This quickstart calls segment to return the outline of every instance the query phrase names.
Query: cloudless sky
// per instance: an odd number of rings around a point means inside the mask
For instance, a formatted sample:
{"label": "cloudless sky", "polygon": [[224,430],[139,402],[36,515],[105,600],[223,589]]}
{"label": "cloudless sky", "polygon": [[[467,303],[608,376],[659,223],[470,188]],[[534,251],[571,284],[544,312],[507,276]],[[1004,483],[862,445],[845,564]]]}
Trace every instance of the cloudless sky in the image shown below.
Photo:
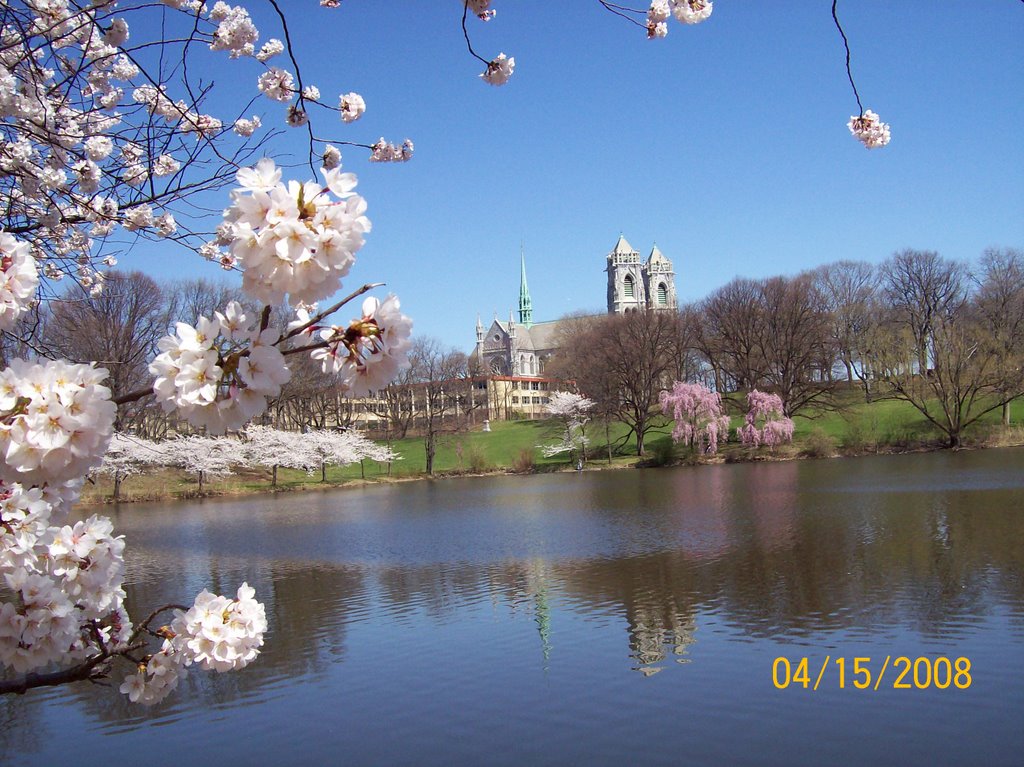
{"label": "cloudless sky", "polygon": [[[344,149],[344,168],[358,173],[374,228],[345,287],[385,280],[415,323],[415,331],[470,351],[476,318],[506,317],[518,300],[520,246],[524,249],[536,321],[580,310],[605,311],[605,258],[621,232],[645,258],[654,242],[674,263],[680,301],[697,300],[734,277],[790,274],[838,259],[882,260],[902,248],[930,249],[950,258],[974,260],[989,246],[1024,247],[1024,4],[1015,0],[981,0],[967,4],[926,0],[843,0],[839,5],[862,103],[892,126],[892,144],[869,152],[851,136],[845,124],[858,109],[845,74],[843,43],[831,20],[829,0],[778,3],[719,0],[709,21],[691,28],[670,20],[668,38],[648,42],[644,31],[603,10],[595,0],[494,0],[497,17],[487,24],[469,19],[475,48],[487,59],[503,51],[517,60],[510,84],[492,88],[476,77],[483,67],[464,49],[458,0],[372,2],[348,0],[337,10],[320,9],[314,0],[287,0],[292,38],[305,82],[317,85],[329,103],[348,90],[362,93],[369,107],[363,120],[347,126],[328,114],[313,114],[319,134],[359,142],[414,140],[417,152],[410,164],[370,165],[365,149]],[[205,77],[246,96],[254,88],[257,68],[226,61]],[[185,267],[208,276],[223,274],[209,265],[143,256],[140,265],[159,276],[181,277]],[[291,130],[272,150],[304,157],[303,133]],[[273,127],[284,121],[281,105],[260,98],[254,108]],[[264,39],[281,34],[256,0],[249,4]]]}

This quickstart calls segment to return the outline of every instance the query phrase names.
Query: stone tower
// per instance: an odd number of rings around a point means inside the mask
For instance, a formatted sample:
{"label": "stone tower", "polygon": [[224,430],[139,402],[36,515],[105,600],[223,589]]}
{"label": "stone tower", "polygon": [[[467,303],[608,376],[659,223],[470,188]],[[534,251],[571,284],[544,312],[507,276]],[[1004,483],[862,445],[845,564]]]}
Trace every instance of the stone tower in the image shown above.
{"label": "stone tower", "polygon": [[643,268],[646,291],[648,299],[648,307],[655,310],[666,309],[677,309],[677,303],[674,272],[672,262],[664,256],[655,244]]}
{"label": "stone tower", "polygon": [[635,251],[621,233],[619,238],[612,252],[607,255],[607,305],[609,314],[623,314],[629,312],[646,310],[647,305],[645,272],[641,265],[639,252]]}

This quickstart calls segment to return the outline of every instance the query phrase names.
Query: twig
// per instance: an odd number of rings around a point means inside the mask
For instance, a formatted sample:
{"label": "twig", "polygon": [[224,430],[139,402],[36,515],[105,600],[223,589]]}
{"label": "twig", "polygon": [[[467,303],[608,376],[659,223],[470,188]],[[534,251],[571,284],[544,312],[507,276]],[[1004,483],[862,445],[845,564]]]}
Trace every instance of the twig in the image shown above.
{"label": "twig", "polygon": [[860,117],[863,117],[864,110],[853,77],[851,69],[851,54],[848,40],[837,16],[837,4],[838,0],[833,0],[832,5],[832,15],[835,25],[843,39],[846,55],[845,61],[848,78],[854,93],[860,112]]}

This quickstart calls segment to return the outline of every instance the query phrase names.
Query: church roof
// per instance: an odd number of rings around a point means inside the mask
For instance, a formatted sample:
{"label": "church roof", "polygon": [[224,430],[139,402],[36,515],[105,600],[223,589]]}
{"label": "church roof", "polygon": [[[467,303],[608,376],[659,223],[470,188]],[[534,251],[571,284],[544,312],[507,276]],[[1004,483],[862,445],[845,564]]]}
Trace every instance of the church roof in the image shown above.
{"label": "church roof", "polygon": [[636,252],[621,233],[613,250],[613,254],[627,254]]}
{"label": "church roof", "polygon": [[648,259],[648,263],[659,262],[669,262],[669,261],[660,250],[655,243],[653,247]]}
{"label": "church roof", "polygon": [[[556,345],[555,341],[558,328],[562,321],[556,320],[536,323],[529,327],[516,323],[516,346],[518,350],[536,351],[537,352],[555,349]],[[497,324],[506,335],[509,331],[509,323],[495,320]]]}

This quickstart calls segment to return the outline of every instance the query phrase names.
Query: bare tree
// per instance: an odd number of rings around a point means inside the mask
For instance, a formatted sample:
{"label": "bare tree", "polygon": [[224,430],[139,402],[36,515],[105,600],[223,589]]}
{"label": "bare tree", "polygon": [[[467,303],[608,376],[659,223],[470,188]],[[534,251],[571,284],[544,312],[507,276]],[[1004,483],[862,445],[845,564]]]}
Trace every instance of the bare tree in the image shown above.
{"label": "bare tree", "polygon": [[[48,354],[77,362],[95,361],[109,371],[108,384],[115,398],[146,385],[150,379],[147,364],[155,352],[157,342],[166,332],[171,317],[166,295],[153,279],[138,271],[126,273],[113,271],[107,275],[104,290],[98,294],[91,293],[72,283],[61,300],[50,303],[42,334],[43,345]],[[115,428],[122,431],[137,421],[144,409],[138,401],[119,406]]]}
{"label": "bare tree", "polygon": [[872,302],[877,290],[878,278],[874,267],[866,262],[844,260],[822,266],[814,272],[816,283],[830,314],[830,329],[836,353],[846,370],[848,381],[852,387],[855,377],[860,381],[864,389],[865,399],[870,402],[870,378],[864,366],[863,357],[864,343],[874,319]]}
{"label": "bare tree", "polygon": [[[989,333],[989,341],[997,358],[1000,382],[996,387],[1002,395],[1012,394],[1024,367],[1024,254],[1018,249],[987,249],[980,260],[980,282],[976,297],[979,316]],[[1002,423],[1008,426],[1010,422],[1010,399],[1004,399],[1002,410]]]}
{"label": "bare tree", "polygon": [[696,342],[714,371],[716,390],[723,393],[731,389],[746,389],[756,384],[761,361],[761,351],[758,344],[759,290],[754,279],[736,278],[714,292],[698,305],[697,312],[700,317]]}
{"label": "bare tree", "polygon": [[643,456],[645,437],[662,419],[657,403],[660,390],[670,384],[674,366],[671,351],[680,327],[676,312],[652,312],[608,316],[577,324],[562,352],[564,369],[574,378],[581,393],[595,401],[594,415],[609,414],[630,427],[630,435],[636,435],[638,455]]}
{"label": "bare tree", "polygon": [[[413,373],[413,387],[419,421],[422,425],[427,474],[432,476],[438,438],[446,429],[446,419],[454,415],[457,401],[454,393],[468,377],[467,358],[463,352],[453,348],[445,350],[437,339],[420,337],[413,340],[409,356]],[[457,429],[457,423],[451,427]]]}
{"label": "bare tree", "polygon": [[783,402],[783,414],[788,417],[811,405],[827,405],[832,388],[828,373],[831,369],[833,350],[829,336],[828,317],[821,295],[809,273],[792,278],[774,277],[758,282],[759,311],[754,323],[760,356],[754,356],[756,375],[753,384],[779,394]]}
{"label": "bare tree", "polygon": [[829,378],[833,355],[829,333],[826,305],[811,276],[806,274],[795,277],[776,277],[759,280],[738,278],[716,291],[697,306],[690,325],[696,328],[695,343],[714,370],[716,390],[759,388],[777,393],[782,397],[787,417],[812,404],[825,404],[832,387]]}
{"label": "bare tree", "polygon": [[[905,295],[919,297],[919,302],[910,307],[911,299],[891,305],[878,333],[874,354],[876,371],[890,386],[894,397],[908,402],[945,435],[948,447],[961,447],[965,430],[987,413],[1004,407],[1024,393],[1024,368],[1022,364],[1021,312],[1024,290],[1020,275],[1019,253],[990,251],[982,260],[983,277],[979,289],[969,296],[963,265],[943,260],[934,254],[916,254],[900,261],[900,286],[910,286]],[[889,300],[897,296],[890,285]]]}
{"label": "bare tree", "polygon": [[943,258],[933,251],[918,251],[908,249],[895,254],[881,266],[882,291],[886,304],[894,309],[896,320],[906,325],[919,346],[917,350],[917,368],[922,373],[926,373],[934,353],[933,328],[954,316],[967,300],[968,286],[968,270],[964,264]]}

